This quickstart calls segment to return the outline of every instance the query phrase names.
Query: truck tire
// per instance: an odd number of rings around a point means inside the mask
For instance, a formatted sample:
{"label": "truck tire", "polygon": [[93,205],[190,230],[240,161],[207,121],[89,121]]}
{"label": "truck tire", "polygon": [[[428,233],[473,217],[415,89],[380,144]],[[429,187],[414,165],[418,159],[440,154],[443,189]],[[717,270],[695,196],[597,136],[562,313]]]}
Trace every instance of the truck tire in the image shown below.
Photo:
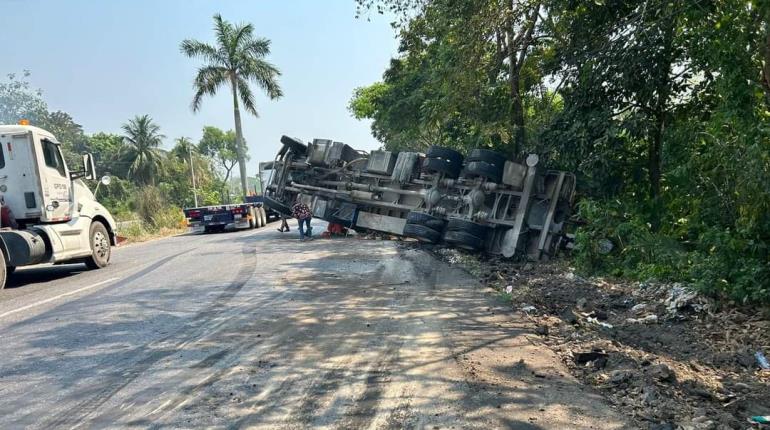
{"label": "truck tire", "polygon": [[434,230],[438,231],[442,231],[446,223],[444,220],[422,212],[417,212],[413,211],[408,213],[406,224],[414,224],[423,225]]}
{"label": "truck tire", "polygon": [[480,161],[485,162],[492,165],[497,167],[502,170],[504,167],[507,160],[505,156],[498,152],[490,150],[478,148],[471,150],[467,158],[468,162]]}
{"label": "truck tire", "polygon": [[102,268],[108,266],[111,255],[111,248],[109,234],[105,226],[100,221],[96,221],[91,224],[89,233],[92,255],[85,260],[85,263],[88,268],[93,270]]}
{"label": "truck tire", "polygon": [[446,159],[432,158],[426,158],[423,162],[423,169],[429,172],[445,174],[448,178],[456,179],[459,175],[462,168],[462,165],[458,163],[454,163],[451,161]]}
{"label": "truck tire", "polygon": [[259,213],[261,218],[262,227],[266,226],[269,222],[266,210],[265,211],[264,207],[260,207],[256,209]]}
{"label": "truck tire", "polygon": [[6,285],[7,277],[7,268],[5,264],[5,257],[3,252],[1,248],[0,250],[0,290],[4,289]]}
{"label": "truck tire", "polygon": [[249,229],[254,229],[258,227],[259,227],[259,221],[256,213],[255,208],[249,208],[249,214],[248,212],[249,220]]}
{"label": "truck tire", "polygon": [[492,182],[499,183],[502,181],[503,169],[484,161],[471,161],[465,166],[464,175],[467,177],[473,177],[478,176],[483,177]]}
{"label": "truck tire", "polygon": [[435,230],[423,225],[411,224],[406,224],[403,232],[404,236],[405,236],[417,239],[422,242],[432,243],[436,243],[440,241],[441,237],[441,233]]}
{"label": "truck tire", "polygon": [[452,230],[446,232],[444,236],[444,241],[448,244],[464,249],[472,251],[476,251],[482,248],[484,243],[483,239],[464,231],[456,231]]}
{"label": "truck tire", "polygon": [[481,239],[485,239],[487,234],[488,228],[487,226],[470,221],[458,218],[451,218],[448,222],[447,227],[447,231],[459,231],[464,232]]}
{"label": "truck tire", "polygon": [[437,158],[447,160],[457,165],[461,165],[463,161],[463,157],[461,153],[449,148],[438,146],[432,146],[428,148],[426,153],[426,157],[431,158]]}
{"label": "truck tire", "polygon": [[256,208],[253,208],[255,223],[255,228],[260,228],[264,226],[264,222],[262,218],[262,216],[258,208],[254,207]]}

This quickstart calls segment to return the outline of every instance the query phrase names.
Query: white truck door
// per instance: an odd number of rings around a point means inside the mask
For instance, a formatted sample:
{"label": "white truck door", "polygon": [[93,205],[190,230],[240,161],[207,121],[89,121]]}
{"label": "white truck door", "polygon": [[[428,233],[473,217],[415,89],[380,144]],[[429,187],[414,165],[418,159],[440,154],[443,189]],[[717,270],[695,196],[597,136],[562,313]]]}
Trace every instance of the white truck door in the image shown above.
{"label": "white truck door", "polygon": [[39,218],[42,214],[42,197],[39,193],[39,178],[35,171],[34,154],[32,148],[32,132],[0,135],[0,145],[2,145],[2,160],[0,164],[0,186],[4,186],[2,196],[6,206],[10,208],[17,219],[32,218]]}
{"label": "white truck door", "polygon": [[67,167],[63,159],[59,144],[46,137],[40,136],[39,145],[35,145],[39,152],[37,159],[39,167],[43,198],[43,215],[40,221],[47,222],[58,222],[71,220],[72,214],[73,201],[72,190],[72,185]]}

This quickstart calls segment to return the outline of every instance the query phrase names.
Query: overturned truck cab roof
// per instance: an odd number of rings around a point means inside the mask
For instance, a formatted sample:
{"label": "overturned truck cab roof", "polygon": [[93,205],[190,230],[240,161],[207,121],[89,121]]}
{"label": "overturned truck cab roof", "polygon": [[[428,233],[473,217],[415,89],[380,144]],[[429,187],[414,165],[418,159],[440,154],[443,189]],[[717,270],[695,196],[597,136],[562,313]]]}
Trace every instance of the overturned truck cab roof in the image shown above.
{"label": "overturned truck cab roof", "polygon": [[481,251],[511,257],[518,255],[537,260],[553,255],[564,238],[564,224],[570,213],[575,193],[575,176],[567,172],[542,169],[537,155],[531,154],[522,162],[511,161],[501,153],[481,148],[471,150],[466,156],[450,148],[431,146],[426,152],[358,151],[346,144],[326,139],[316,139],[307,145],[299,139],[282,136],[280,150],[270,166],[269,176],[263,179],[266,206],[287,215],[292,204],[298,197],[311,207],[315,216],[357,230],[371,230],[409,237],[428,243],[444,243],[468,250]]}

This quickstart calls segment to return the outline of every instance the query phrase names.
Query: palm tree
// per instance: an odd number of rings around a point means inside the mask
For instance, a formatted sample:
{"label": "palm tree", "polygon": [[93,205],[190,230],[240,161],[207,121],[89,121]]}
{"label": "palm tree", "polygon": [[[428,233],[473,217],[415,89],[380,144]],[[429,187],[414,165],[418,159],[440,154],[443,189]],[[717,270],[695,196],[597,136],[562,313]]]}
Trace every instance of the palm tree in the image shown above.
{"label": "palm tree", "polygon": [[125,144],[122,155],[123,161],[128,164],[128,176],[139,184],[146,185],[154,185],[157,174],[160,170],[163,159],[163,153],[160,148],[164,135],[160,134],[160,128],[149,115],[141,115],[132,119],[122,126],[124,133],[123,139]]}
{"label": "palm tree", "polygon": [[182,136],[178,138],[174,139],[175,145],[171,151],[174,156],[182,161],[189,160],[191,153],[197,153],[198,151],[197,147],[192,141],[189,137]]}
{"label": "palm tree", "polygon": [[189,57],[202,59],[205,63],[198,70],[194,83],[195,93],[192,103],[193,112],[197,112],[200,108],[203,97],[207,95],[213,96],[224,84],[229,84],[232,93],[237,146],[237,152],[242,190],[244,197],[248,192],[245,154],[246,150],[243,140],[240,112],[240,102],[248,113],[258,117],[254,96],[248,84],[254,83],[272,99],[280,98],[283,94],[277,80],[281,73],[275,66],[263,59],[270,54],[270,40],[263,38],[255,37],[253,24],[233,24],[222,19],[220,14],[214,16],[216,40],[216,46],[188,38],[181,43],[181,51]]}

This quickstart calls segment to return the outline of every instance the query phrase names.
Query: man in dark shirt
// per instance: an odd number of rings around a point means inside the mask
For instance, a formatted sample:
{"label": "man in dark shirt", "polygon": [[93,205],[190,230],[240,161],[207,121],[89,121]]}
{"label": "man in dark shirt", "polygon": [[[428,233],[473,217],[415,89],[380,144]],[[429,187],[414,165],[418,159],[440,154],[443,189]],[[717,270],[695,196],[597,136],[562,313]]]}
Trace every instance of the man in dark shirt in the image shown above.
{"label": "man in dark shirt", "polygon": [[[298,197],[296,203],[292,207],[292,214],[298,221],[298,225],[300,236],[300,240],[303,241],[307,238],[311,238],[312,234],[311,232],[312,230],[310,223],[312,218],[312,213],[307,205],[301,202]],[[306,230],[302,227],[306,225]]]}

